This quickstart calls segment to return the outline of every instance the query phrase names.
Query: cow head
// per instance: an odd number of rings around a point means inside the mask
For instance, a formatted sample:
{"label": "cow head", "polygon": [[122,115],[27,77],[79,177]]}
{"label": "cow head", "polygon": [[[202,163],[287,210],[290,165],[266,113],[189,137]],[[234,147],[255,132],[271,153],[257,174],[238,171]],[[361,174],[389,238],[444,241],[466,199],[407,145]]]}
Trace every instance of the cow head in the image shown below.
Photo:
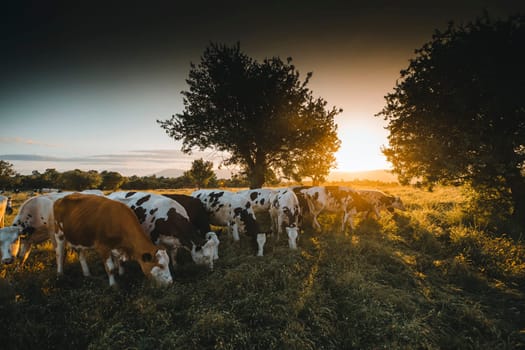
{"label": "cow head", "polygon": [[165,249],[160,249],[156,251],[154,256],[148,252],[143,253],[139,261],[143,271],[147,277],[152,278],[158,285],[165,286],[173,283],[173,279],[170,272],[169,265],[169,258],[167,253]]}
{"label": "cow head", "polygon": [[213,269],[213,261],[218,259],[218,246],[220,242],[215,233],[210,231],[206,235],[207,242],[203,246],[199,248],[192,242],[192,249],[191,253],[193,261],[197,264],[202,265],[209,265],[210,269]]}
{"label": "cow head", "polygon": [[21,228],[14,226],[8,226],[0,229],[0,250],[2,259],[2,263],[6,264],[10,264],[14,262],[14,258],[18,255],[20,244],[20,238]]}

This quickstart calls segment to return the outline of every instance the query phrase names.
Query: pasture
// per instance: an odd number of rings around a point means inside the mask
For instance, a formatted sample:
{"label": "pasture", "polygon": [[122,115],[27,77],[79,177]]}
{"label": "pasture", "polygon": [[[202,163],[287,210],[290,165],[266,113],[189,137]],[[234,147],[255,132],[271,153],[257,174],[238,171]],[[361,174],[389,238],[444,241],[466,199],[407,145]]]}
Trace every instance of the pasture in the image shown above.
{"label": "pasture", "polygon": [[[269,238],[264,257],[256,257],[245,239],[235,243],[225,235],[221,236],[218,260],[213,271],[193,264],[179,265],[174,274],[175,283],[167,288],[155,288],[144,277],[135,263],[126,265],[128,273],[119,279],[119,289],[110,289],[101,260],[94,253],[87,257],[94,277],[83,278],[76,254],[67,255],[64,278],[56,280],[55,254],[50,243],[36,247],[24,267],[18,270],[13,266],[2,266],[0,272],[0,347],[7,349],[276,349],[394,349],[398,348],[437,349],[515,349],[525,347],[525,244],[503,236],[494,236],[479,226],[466,209],[467,204],[461,188],[439,187],[432,192],[407,187],[374,184],[375,188],[401,196],[407,208],[406,212],[384,213],[381,220],[358,218],[355,233],[338,234],[338,218],[327,214],[321,217],[322,233],[307,230],[298,239],[298,251],[291,251],[282,237],[279,243]],[[13,201],[15,212],[7,217],[6,224],[10,224],[26,195],[17,194]]]}

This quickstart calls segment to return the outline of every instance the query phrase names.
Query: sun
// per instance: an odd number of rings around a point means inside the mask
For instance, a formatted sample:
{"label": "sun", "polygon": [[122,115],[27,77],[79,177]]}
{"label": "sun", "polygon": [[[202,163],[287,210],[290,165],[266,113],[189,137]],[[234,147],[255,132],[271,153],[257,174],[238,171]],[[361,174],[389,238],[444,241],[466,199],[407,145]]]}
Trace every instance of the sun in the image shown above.
{"label": "sun", "polygon": [[341,171],[362,171],[382,169],[391,169],[391,165],[381,151],[381,147],[387,145],[387,139],[385,131],[366,124],[358,124],[339,129],[339,137],[341,141],[341,149],[335,154],[337,161],[337,165],[336,170]]}

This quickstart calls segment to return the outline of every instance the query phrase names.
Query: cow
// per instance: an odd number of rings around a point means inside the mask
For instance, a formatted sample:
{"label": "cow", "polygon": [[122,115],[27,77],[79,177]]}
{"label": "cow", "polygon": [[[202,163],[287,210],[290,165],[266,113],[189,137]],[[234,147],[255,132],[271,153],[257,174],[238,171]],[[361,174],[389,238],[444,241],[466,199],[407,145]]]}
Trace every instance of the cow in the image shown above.
{"label": "cow", "polygon": [[[144,192],[135,192],[119,191],[110,194],[106,197],[124,203],[134,211],[145,234],[150,238],[153,243],[166,246],[170,255],[172,267],[175,267],[177,252],[180,249],[185,249],[191,252],[191,255],[194,262],[201,265],[206,264],[212,269],[214,259],[218,258],[218,253],[214,250],[218,249],[217,238],[215,233],[210,231],[200,233],[189,220],[188,214],[185,208],[178,202],[172,199],[159,194]],[[213,235],[216,239],[209,239]]]}
{"label": "cow", "polygon": [[400,198],[392,195],[390,195],[378,190],[358,190],[359,195],[365,200],[372,206],[372,210],[367,211],[367,215],[368,217],[371,213],[375,214],[376,218],[380,218],[380,213],[383,209],[393,213],[395,209],[398,209],[404,211],[406,210],[404,205]]}
{"label": "cow", "polygon": [[[29,256],[33,246],[44,242],[50,239],[54,247],[56,247],[56,243],[54,239],[55,228],[54,224],[53,205],[54,201],[75,192],[53,192],[47,194],[29,198],[21,206],[16,216],[13,221],[12,226],[17,227],[19,232],[19,240],[12,247],[13,255],[5,257],[2,260],[6,259],[5,263],[14,261],[13,257],[23,257],[19,267],[24,265]],[[98,193],[102,193],[100,190]]]}
{"label": "cow", "polygon": [[0,228],[4,227],[5,221],[5,217],[6,213],[8,215],[12,214],[13,211],[11,202],[11,198],[0,195]]}
{"label": "cow", "polygon": [[129,207],[122,203],[100,196],[89,194],[73,193],[55,201],[53,207],[56,229],[55,237],[56,245],[57,276],[63,275],[63,271],[66,243],[79,251],[79,258],[84,276],[90,276],[89,268],[83,252],[87,248],[94,248],[103,259],[108,277],[110,286],[116,286],[114,272],[117,267],[114,261],[112,252],[116,252],[120,255],[138,262],[144,274],[160,285],[170,285],[173,281],[169,268],[169,258],[166,250],[160,248],[151,242],[149,238],[145,235],[135,214]]}
{"label": "cow", "polygon": [[205,234],[211,231],[211,228],[209,219],[208,214],[202,202],[198,199],[188,195],[182,194],[161,194],[166,197],[174,200],[183,206],[187,213],[189,221],[194,225],[201,234]]}
{"label": "cow", "polygon": [[272,189],[264,189],[260,188],[258,189],[251,189],[239,191],[237,193],[242,196],[251,203],[251,206],[255,214],[262,212],[269,212],[271,203],[270,202],[270,198],[277,192]]}
{"label": "cow", "polygon": [[344,232],[348,224],[353,231],[354,227],[353,222],[353,217],[359,212],[371,210],[371,205],[360,196],[357,191],[345,186],[317,186],[301,190],[306,196],[308,202],[309,210],[313,217],[313,228],[319,231],[322,228],[317,220],[318,215],[323,211],[335,213],[342,216],[341,232]]}
{"label": "cow", "polygon": [[271,216],[273,229],[277,232],[277,239],[283,231],[286,231],[288,237],[288,241],[290,249],[296,249],[297,245],[296,241],[299,233],[299,223],[300,211],[299,202],[297,197],[292,189],[284,188],[277,190],[270,198],[270,207],[269,211]]}
{"label": "cow", "polygon": [[313,218],[309,208],[308,201],[306,195],[303,191],[312,187],[313,186],[293,186],[289,187],[294,193],[298,199],[300,211],[299,220],[299,227],[304,228],[306,225],[311,226],[313,225]]}
{"label": "cow", "polygon": [[266,239],[266,232],[261,232],[254,213],[251,203],[242,196],[234,192],[222,190],[214,190],[202,189],[193,192],[191,196],[200,200],[204,205],[207,211],[212,225],[221,226],[227,226],[229,232],[235,241],[240,241],[239,233],[243,233],[252,238],[257,245],[257,256],[263,256],[263,250]]}

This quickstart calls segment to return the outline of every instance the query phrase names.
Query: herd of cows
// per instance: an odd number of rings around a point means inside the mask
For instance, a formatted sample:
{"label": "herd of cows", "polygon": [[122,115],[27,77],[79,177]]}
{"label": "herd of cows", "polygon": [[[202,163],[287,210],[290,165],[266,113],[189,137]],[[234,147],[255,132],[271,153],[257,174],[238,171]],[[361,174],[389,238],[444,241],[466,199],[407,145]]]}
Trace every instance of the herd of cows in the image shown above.
{"label": "herd of cows", "polygon": [[[195,190],[191,195],[120,191],[106,195],[100,190],[88,190],[80,192],[54,192],[31,197],[22,204],[11,226],[4,227],[4,215],[13,213],[10,198],[0,196],[0,241],[2,264],[12,264],[18,257],[21,266],[25,263],[34,245],[50,240],[56,252],[57,274],[63,275],[66,245],[77,251],[83,274],[89,276],[90,272],[84,253],[85,249],[95,249],[103,260],[110,286],[116,285],[115,273],[124,274],[122,262],[129,259],[137,261],[145,275],[161,286],[173,283],[172,273],[178,254],[186,250],[196,264],[205,265],[212,269],[219,256],[219,237],[211,226],[226,226],[229,238],[239,242],[241,235],[250,239],[258,256],[263,256],[267,235],[274,232],[277,240],[286,233],[290,249],[297,249],[297,239],[302,229],[309,226],[316,230],[322,229],[317,219],[321,212],[335,213],[341,216],[341,230],[353,229],[353,219],[358,214],[379,216],[382,210],[405,210],[401,199],[376,190],[357,190],[343,186],[297,186],[277,189],[253,189],[236,192],[212,189]],[[270,217],[270,225],[263,226],[261,217]]]}

